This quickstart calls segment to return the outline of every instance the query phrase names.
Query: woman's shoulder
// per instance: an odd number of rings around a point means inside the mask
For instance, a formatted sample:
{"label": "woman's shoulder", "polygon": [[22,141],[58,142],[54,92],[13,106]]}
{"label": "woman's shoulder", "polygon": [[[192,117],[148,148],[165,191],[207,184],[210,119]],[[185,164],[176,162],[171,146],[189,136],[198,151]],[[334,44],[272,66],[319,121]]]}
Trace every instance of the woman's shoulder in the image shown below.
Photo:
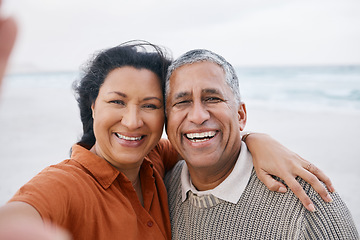
{"label": "woman's shoulder", "polygon": [[21,188],[30,190],[35,189],[42,189],[48,191],[52,191],[55,187],[58,191],[62,188],[68,188],[68,186],[72,186],[77,184],[77,180],[80,175],[85,175],[86,173],[81,168],[81,166],[71,159],[68,159],[53,165],[51,165],[45,168],[37,174]]}
{"label": "woman's shoulder", "polygon": [[151,152],[147,155],[147,159],[151,161],[155,166],[155,167],[164,178],[165,172],[166,172],[174,166],[178,160],[178,155],[177,151],[173,148],[169,140],[162,138],[158,143]]}

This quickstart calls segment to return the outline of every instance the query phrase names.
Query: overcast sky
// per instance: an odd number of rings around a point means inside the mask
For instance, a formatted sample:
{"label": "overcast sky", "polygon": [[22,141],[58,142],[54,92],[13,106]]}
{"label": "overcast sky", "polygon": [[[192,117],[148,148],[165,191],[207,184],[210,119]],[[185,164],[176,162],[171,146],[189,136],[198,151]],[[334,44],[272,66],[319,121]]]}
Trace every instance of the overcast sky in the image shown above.
{"label": "overcast sky", "polygon": [[183,0],[179,1],[163,0],[9,0],[4,0],[4,12],[15,16],[19,24],[19,36],[11,61],[11,71],[48,71],[77,70],[95,51],[113,46],[132,39],[142,39],[168,47],[176,57],[188,50],[196,48],[206,48],[221,54],[235,66],[271,65],[354,64],[360,65],[360,0],[354,0],[247,0]]}

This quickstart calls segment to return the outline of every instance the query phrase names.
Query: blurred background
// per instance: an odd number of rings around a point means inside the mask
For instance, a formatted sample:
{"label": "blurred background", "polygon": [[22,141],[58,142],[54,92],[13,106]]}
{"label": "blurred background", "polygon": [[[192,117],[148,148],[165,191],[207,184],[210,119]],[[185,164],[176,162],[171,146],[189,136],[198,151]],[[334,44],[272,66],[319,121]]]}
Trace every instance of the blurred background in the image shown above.
{"label": "blurred background", "polygon": [[242,0],[200,0],[194,1],[136,0],[132,1],[114,0],[95,1],[91,0],[3,0],[2,14],[15,16],[19,26],[19,33],[0,95],[0,204],[5,203],[17,189],[45,167],[68,158],[70,148],[81,136],[81,127],[77,106],[71,88],[72,82],[79,78],[81,66],[97,51],[134,39],[142,39],[167,47],[175,58],[190,49],[205,48],[220,54],[235,66],[240,80],[240,90],[247,105],[248,119],[246,130],[265,132],[322,169],[332,180],[337,190],[350,209],[359,230],[360,226],[360,194],[356,187],[360,185],[360,76],[360,2],[356,0],[300,1],[275,0],[271,1],[259,0],[248,1]]}
{"label": "blurred background", "polygon": [[14,52],[10,72],[49,71],[61,71],[75,70],[96,50],[113,46],[131,39],[143,39],[171,48],[175,57],[193,48],[208,48],[222,55],[234,65],[248,66],[259,65],[347,65],[360,63],[359,28],[360,17],[359,13],[360,5],[358,0],[328,1],[295,1],[275,0],[271,1],[259,0],[249,1],[241,0],[207,1],[203,0],[193,1],[137,0],[133,1],[115,0],[96,1],[92,0],[51,0],[4,0],[4,12],[16,16],[21,27],[16,48]]}

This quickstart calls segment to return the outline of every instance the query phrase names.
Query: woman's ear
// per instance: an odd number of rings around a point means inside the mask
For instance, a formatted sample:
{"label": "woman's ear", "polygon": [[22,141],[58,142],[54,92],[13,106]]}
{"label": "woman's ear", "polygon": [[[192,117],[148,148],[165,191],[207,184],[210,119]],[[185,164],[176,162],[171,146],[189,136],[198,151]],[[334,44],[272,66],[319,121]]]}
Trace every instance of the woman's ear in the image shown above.
{"label": "woman's ear", "polygon": [[238,109],[238,119],[239,123],[240,131],[243,131],[244,127],[245,129],[247,119],[247,115],[245,103],[241,102]]}
{"label": "woman's ear", "polygon": [[91,106],[92,113],[92,117],[94,120],[94,112],[95,104],[94,102]]}

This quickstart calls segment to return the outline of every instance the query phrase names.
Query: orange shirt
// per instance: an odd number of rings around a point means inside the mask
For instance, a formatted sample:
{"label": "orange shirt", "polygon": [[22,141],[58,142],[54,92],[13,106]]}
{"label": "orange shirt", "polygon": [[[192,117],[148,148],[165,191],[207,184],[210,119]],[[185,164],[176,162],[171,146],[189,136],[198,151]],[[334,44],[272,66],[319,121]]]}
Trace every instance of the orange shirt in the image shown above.
{"label": "orange shirt", "polygon": [[[43,219],[47,219],[71,232],[74,239],[95,239],[99,240],[126,239],[171,239],[171,232],[166,189],[162,178],[167,168],[172,166],[177,155],[167,140],[161,140],[154,150],[145,159],[140,170],[140,175],[143,192],[144,208],[140,203],[131,182],[119,171],[103,159],[84,148],[78,145],[73,145],[71,158],[60,163],[46,168],[21,188],[10,201],[23,201],[33,206],[39,212]],[[163,158],[171,160],[167,167],[161,162]]]}

